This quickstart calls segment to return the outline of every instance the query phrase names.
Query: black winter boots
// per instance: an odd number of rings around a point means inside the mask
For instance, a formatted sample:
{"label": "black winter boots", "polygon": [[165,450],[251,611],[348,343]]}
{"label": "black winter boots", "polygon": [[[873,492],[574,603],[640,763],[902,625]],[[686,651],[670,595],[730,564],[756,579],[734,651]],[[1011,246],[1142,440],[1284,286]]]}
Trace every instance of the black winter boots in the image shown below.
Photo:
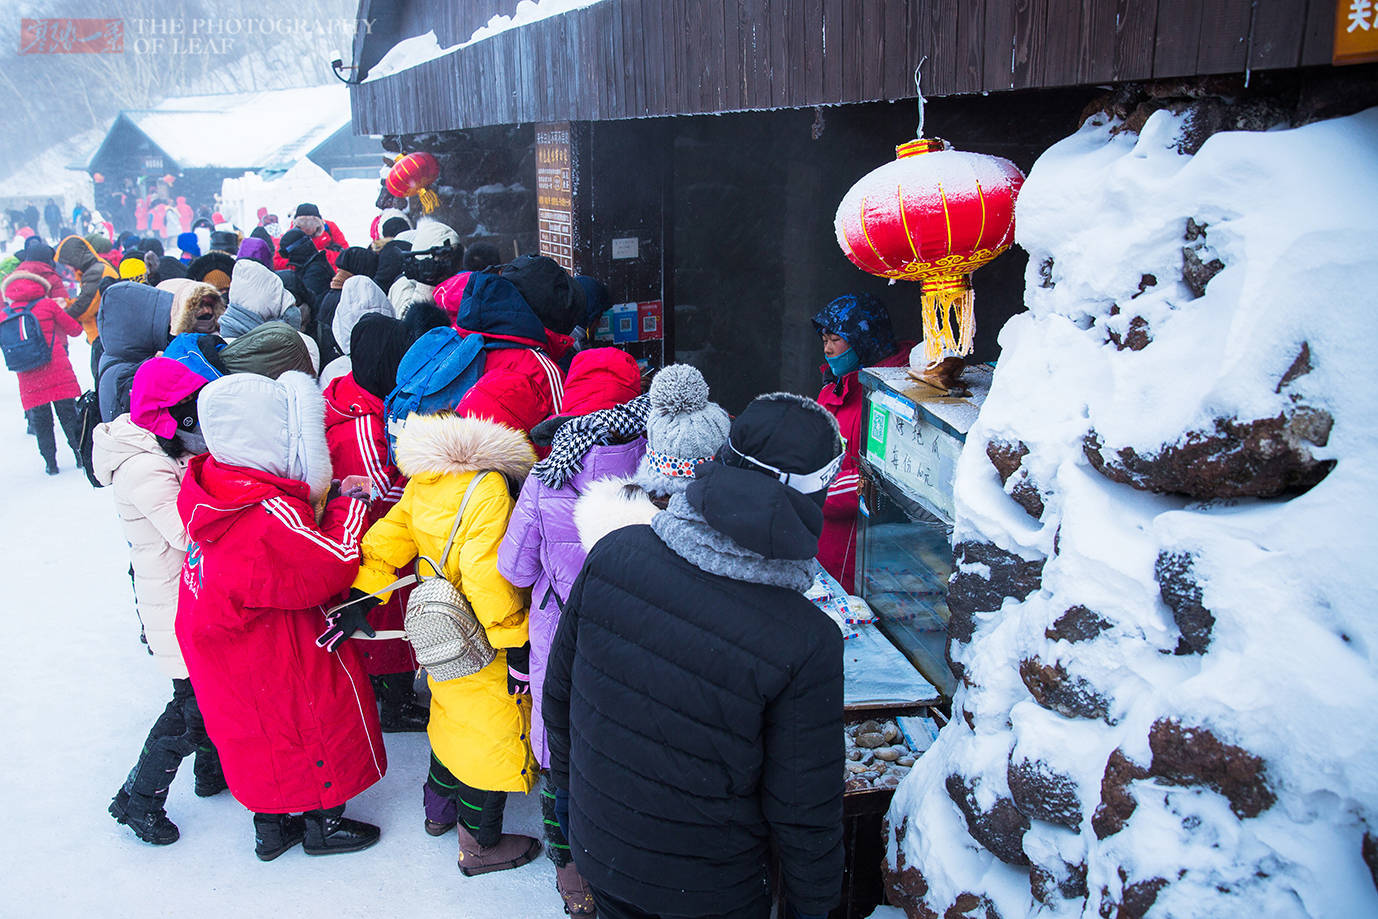
{"label": "black winter boots", "polygon": [[358,851],[376,844],[381,834],[378,826],[344,817],[342,805],[331,809],[310,811],[303,815],[305,823],[305,837],[303,848],[308,855],[325,855]]}
{"label": "black winter boots", "polygon": [[141,800],[141,796],[133,796],[135,800],[131,802],[131,795],[122,788],[117,792],[107,810],[118,823],[128,826],[140,840],[153,845],[169,845],[181,838],[178,828],[168,818],[160,802]]}
{"label": "black winter boots", "polygon": [[275,859],[303,840],[305,836],[305,822],[303,817],[286,814],[261,814],[255,813],[253,819],[255,834],[255,853],[258,859],[265,862]]}
{"label": "black winter boots", "polygon": [[416,674],[409,672],[379,675],[371,677],[380,706],[380,725],[383,733],[421,732],[427,729],[429,717],[429,708],[417,703],[413,686]]}

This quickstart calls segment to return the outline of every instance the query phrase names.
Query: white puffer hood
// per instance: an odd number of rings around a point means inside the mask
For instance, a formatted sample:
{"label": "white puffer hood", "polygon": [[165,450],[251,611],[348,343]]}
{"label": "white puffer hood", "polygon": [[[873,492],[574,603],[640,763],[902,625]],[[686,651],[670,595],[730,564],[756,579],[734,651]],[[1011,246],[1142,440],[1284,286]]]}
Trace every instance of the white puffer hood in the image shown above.
{"label": "white puffer hood", "polygon": [[198,397],[198,415],[209,452],[220,463],[246,467],[308,484],[313,502],[325,494],[330,486],[332,470],[325,434],[323,397],[311,377],[298,371],[287,371],[276,380],[255,374],[243,373],[227,375],[205,386]]}
{"label": "white puffer hood", "polygon": [[378,313],[392,318],[396,316],[395,306],[370,277],[357,275],[349,278],[344,283],[332,322],[332,332],[339,347],[345,355],[350,354],[352,331],[360,319],[368,313]]}
{"label": "white puffer hood", "polygon": [[239,259],[234,266],[229,293],[230,303],[254,314],[266,321],[282,319],[287,310],[295,305],[295,298],[286,289],[277,274],[260,263],[251,259]]}

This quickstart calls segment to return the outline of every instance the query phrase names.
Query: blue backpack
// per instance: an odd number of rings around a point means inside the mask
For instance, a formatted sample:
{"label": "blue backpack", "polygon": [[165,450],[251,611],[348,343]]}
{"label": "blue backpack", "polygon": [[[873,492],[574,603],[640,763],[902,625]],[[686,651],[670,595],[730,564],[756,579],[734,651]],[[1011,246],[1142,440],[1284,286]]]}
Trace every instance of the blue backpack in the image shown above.
{"label": "blue backpack", "polygon": [[0,323],[0,349],[8,369],[17,373],[38,369],[48,364],[52,357],[52,346],[43,335],[39,321],[32,311],[33,302],[25,304],[8,306]]}
{"label": "blue backpack", "polygon": [[453,410],[482,374],[484,366],[484,338],[479,334],[460,335],[453,327],[431,329],[416,340],[402,358],[397,371],[397,384],[385,401],[385,427],[390,457],[395,462],[396,435],[411,413],[432,414],[445,410]]}

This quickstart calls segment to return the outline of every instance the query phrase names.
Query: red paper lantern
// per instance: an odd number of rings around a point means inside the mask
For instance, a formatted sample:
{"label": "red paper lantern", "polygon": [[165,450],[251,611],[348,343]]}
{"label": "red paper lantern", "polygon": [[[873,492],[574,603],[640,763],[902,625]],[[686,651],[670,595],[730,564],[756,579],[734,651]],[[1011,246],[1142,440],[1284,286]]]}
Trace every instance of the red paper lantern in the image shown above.
{"label": "red paper lantern", "polygon": [[405,198],[415,194],[419,198],[424,212],[428,214],[434,211],[439,203],[438,196],[428,188],[439,178],[439,163],[432,154],[425,152],[415,152],[399,158],[394,163],[389,172],[384,185],[388,192],[395,197]]}
{"label": "red paper lantern", "polygon": [[969,274],[1002,253],[1013,243],[1015,203],[1025,175],[1011,162],[999,157],[953,150],[941,139],[918,139],[896,147],[896,160],[876,169],[857,182],[842,199],[835,217],[836,238],[845,255],[863,271],[897,280],[921,281],[925,355],[930,363],[938,361],[946,351],[961,356],[971,353],[974,339],[974,303]]}

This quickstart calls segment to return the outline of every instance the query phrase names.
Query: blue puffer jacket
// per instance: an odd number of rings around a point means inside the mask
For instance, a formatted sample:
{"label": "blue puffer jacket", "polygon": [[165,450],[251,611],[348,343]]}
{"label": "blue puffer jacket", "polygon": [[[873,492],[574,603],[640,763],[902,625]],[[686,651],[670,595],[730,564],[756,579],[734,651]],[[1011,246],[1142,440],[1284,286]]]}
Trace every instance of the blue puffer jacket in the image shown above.
{"label": "blue puffer jacket", "polygon": [[102,421],[109,422],[128,409],[129,396],[134,373],[142,362],[168,346],[172,337],[170,332],[173,297],[171,293],[138,283],[126,281],[111,285],[102,296],[101,307],[97,318],[100,336],[104,350],[99,363],[97,389]]}

